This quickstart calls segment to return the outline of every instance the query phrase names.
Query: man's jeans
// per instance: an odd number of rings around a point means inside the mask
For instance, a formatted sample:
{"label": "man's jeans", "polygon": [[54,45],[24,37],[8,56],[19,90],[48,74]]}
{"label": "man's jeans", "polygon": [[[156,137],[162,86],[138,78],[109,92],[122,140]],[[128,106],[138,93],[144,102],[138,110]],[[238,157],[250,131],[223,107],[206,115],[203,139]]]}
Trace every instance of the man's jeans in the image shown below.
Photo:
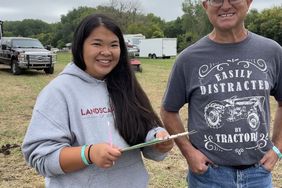
{"label": "man's jeans", "polygon": [[262,165],[258,164],[243,170],[239,170],[234,168],[225,166],[209,165],[208,170],[204,174],[200,175],[194,173],[189,170],[187,182],[189,188],[272,188],[272,177],[270,172],[265,169]]}

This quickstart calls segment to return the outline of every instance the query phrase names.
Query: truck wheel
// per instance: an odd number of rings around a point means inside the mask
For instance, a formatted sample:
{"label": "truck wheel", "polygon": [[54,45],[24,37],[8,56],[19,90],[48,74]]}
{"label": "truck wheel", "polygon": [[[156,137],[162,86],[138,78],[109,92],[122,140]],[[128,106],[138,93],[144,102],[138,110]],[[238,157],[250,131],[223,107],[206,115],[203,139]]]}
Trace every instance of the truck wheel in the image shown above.
{"label": "truck wheel", "polygon": [[157,58],[156,54],[152,54],[151,58],[152,56],[152,59],[156,59]]}
{"label": "truck wheel", "polygon": [[137,71],[142,72],[142,68],[140,64],[139,66],[138,64]]}
{"label": "truck wheel", "polygon": [[44,70],[46,74],[53,74],[54,72],[54,67],[49,67],[51,68],[45,68]]}
{"label": "truck wheel", "polygon": [[17,75],[21,74],[22,70],[19,68],[18,63],[16,60],[12,60],[11,69],[12,74]]}

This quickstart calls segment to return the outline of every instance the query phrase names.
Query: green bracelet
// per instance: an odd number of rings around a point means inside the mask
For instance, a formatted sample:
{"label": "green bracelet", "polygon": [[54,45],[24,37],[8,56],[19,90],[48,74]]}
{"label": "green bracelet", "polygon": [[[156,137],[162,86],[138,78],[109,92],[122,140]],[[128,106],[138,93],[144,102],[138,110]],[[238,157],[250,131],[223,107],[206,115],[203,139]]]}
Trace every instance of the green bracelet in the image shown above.
{"label": "green bracelet", "polygon": [[86,158],[85,154],[85,150],[87,146],[88,145],[83,145],[81,149],[81,158],[83,162],[87,167],[89,164]]}
{"label": "green bracelet", "polygon": [[278,148],[276,146],[272,146],[274,147],[272,148],[274,152],[278,155],[279,159],[281,159],[282,157],[282,155]]}

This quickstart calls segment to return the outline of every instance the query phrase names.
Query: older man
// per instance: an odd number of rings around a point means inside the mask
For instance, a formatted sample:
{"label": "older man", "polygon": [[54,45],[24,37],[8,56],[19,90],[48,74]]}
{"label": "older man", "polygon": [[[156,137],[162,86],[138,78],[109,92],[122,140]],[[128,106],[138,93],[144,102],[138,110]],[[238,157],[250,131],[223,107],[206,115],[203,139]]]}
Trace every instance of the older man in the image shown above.
{"label": "older man", "polygon": [[[185,130],[179,115],[179,111],[184,104],[188,103],[189,110],[188,117],[188,130],[197,132],[188,138],[176,138],[176,143],[189,164],[189,173],[187,178],[189,187],[194,188],[215,188],[219,187],[226,188],[238,187],[259,188],[268,188],[272,187],[271,171],[282,156],[282,108],[282,47],[274,41],[258,35],[247,30],[244,25],[244,20],[253,0],[205,0],[202,4],[214,28],[209,34],[184,50],[178,57],[174,65],[164,97],[161,112],[162,119],[171,135]],[[272,139],[270,137],[270,96],[274,96],[277,102],[277,106]]]}

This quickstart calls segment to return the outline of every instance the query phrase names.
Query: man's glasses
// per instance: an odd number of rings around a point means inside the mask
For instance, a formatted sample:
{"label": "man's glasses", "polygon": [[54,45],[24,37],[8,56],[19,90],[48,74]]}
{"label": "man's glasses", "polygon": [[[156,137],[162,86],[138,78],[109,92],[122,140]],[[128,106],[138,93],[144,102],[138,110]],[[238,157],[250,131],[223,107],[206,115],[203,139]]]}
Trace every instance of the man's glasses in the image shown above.
{"label": "man's glasses", "polygon": [[[223,5],[224,1],[225,0],[208,0],[209,4],[214,7],[221,7]],[[235,5],[238,4],[242,2],[242,0],[228,0],[231,5]]]}

